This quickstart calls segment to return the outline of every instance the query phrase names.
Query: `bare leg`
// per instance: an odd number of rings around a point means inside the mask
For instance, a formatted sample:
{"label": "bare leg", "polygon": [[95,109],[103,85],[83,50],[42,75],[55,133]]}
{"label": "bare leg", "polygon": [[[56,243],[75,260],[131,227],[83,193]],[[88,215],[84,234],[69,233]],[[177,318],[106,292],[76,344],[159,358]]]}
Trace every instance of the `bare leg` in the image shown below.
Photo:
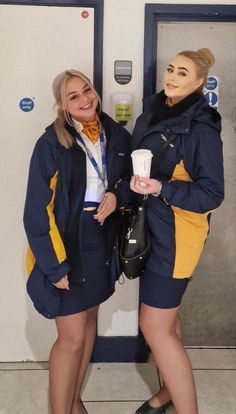
{"label": "bare leg", "polygon": [[[163,384],[159,391],[149,400],[150,405],[154,407],[158,407],[163,405],[168,401],[172,398],[171,397],[167,387],[166,386],[166,385],[163,381]],[[180,318],[178,314],[177,314],[175,330],[177,336],[178,336],[180,340],[182,339],[181,324]]]}
{"label": "bare leg", "polygon": [[176,332],[178,321],[178,308],[168,309],[161,309],[155,308],[142,304],[140,315],[140,327],[152,351],[156,363],[159,368],[176,410],[176,414],[198,414],[196,395],[194,382],[191,365],[188,357],[181,340]]}
{"label": "bare leg", "polygon": [[71,414],[71,408],[77,380],[79,363],[82,357],[84,350],[85,336],[87,320],[87,311],[79,313],[56,318],[56,322],[58,333],[58,338],[51,350],[49,364],[49,389],[51,409],[52,414]]}
{"label": "bare leg", "polygon": [[95,339],[96,333],[96,327],[98,307],[99,306],[92,308],[87,311],[87,317],[86,332],[84,350],[79,366],[79,370],[77,378],[76,388],[74,393],[71,414],[85,414],[86,412],[83,407],[80,401],[82,388],[86,372],[90,361]]}

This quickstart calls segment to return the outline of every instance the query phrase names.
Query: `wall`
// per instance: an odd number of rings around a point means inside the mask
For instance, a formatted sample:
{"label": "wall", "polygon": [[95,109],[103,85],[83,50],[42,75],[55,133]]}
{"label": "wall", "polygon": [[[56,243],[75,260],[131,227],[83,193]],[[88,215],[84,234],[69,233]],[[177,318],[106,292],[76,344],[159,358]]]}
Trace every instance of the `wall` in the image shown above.
{"label": "wall", "polygon": [[[21,220],[26,178],[25,174],[28,163],[28,154],[23,157],[23,173],[13,165],[16,159],[15,151],[20,151],[20,141],[17,146],[12,143],[6,143],[3,136],[1,145],[4,150],[3,168],[4,176],[2,183],[2,191],[4,191],[4,201],[10,210],[4,209],[5,215],[1,214],[5,232],[1,232],[0,247],[2,256],[1,263],[6,263],[2,267],[0,311],[0,330],[2,338],[0,349],[0,361],[37,360],[46,360],[51,343],[55,335],[54,323],[45,320],[35,313],[25,293],[24,268],[24,254],[26,246],[25,237],[22,226],[18,224]],[[134,95],[134,119],[138,116],[142,109],[143,71],[144,8],[145,0],[104,0],[104,81],[103,98],[104,110],[111,114],[111,94],[117,91],[126,91]],[[116,295],[100,308],[99,327],[99,335],[136,335],[138,324],[137,306],[138,300],[138,282],[131,281],[117,287]],[[121,86],[116,83],[113,76],[114,68],[114,63],[117,59],[133,61],[133,74],[132,81],[127,85]],[[184,311],[184,320],[192,326],[188,316],[191,309],[191,303]],[[208,1],[208,4],[235,4],[234,0],[225,2],[221,1]],[[14,178],[8,179],[9,164],[14,172]],[[199,4],[205,4],[205,1],[198,1]],[[180,1],[188,4],[192,2]],[[154,0],[148,3],[156,3]],[[166,0],[161,3],[168,3]],[[178,3],[176,0],[171,3]]]}

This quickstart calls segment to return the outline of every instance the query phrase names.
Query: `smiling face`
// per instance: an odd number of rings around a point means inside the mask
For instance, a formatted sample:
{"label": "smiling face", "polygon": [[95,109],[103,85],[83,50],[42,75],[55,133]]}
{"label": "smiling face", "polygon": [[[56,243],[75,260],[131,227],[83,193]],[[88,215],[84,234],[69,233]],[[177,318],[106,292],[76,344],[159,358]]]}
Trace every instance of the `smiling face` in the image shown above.
{"label": "smiling face", "polygon": [[95,120],[96,116],[96,109],[98,105],[98,97],[95,91],[91,87],[91,86],[82,79],[76,76],[73,76],[67,80],[65,91],[65,103],[66,109],[73,118],[80,122],[83,121],[91,121]]}
{"label": "smiling face", "polygon": [[166,96],[170,98],[173,104],[177,103],[192,93],[197,90],[204,81],[203,78],[198,79],[195,63],[191,59],[181,55],[177,55],[171,62],[167,67],[165,72],[163,81],[164,83],[164,91]]}

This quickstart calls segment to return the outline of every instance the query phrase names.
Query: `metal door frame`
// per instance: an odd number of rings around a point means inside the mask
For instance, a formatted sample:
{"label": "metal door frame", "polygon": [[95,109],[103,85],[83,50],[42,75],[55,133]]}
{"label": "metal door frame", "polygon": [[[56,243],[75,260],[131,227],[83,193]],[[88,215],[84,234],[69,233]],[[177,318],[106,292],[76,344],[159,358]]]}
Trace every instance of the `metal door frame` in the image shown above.
{"label": "metal door frame", "polygon": [[144,73],[143,96],[149,96],[156,92],[157,55],[157,46],[158,24],[164,21],[175,22],[236,22],[236,6],[226,5],[202,5],[170,4],[145,4],[145,22],[144,45]]}
{"label": "metal door frame", "polygon": [[6,0],[4,1],[0,0],[0,4],[7,5],[44,6],[73,7],[87,7],[94,8],[94,52],[93,83],[98,93],[102,98],[103,86],[103,22],[104,0],[43,0],[24,0],[16,1]]}

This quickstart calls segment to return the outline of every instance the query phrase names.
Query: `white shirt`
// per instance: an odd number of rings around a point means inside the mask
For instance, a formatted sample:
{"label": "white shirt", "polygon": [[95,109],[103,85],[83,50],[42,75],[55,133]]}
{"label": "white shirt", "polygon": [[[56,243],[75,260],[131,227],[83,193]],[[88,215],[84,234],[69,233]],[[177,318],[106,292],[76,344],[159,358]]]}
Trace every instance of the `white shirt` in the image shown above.
{"label": "white shirt", "polygon": [[[87,177],[85,199],[83,201],[96,202],[100,203],[104,194],[104,185],[97,172],[86,154],[86,175]],[[96,161],[99,168],[102,172],[102,158],[100,142],[100,137],[94,145],[87,136],[82,132],[84,126],[79,122],[73,118],[73,122],[76,130],[82,137],[87,147],[90,151]],[[83,146],[79,140],[77,140],[77,144],[81,146],[85,153]]]}

